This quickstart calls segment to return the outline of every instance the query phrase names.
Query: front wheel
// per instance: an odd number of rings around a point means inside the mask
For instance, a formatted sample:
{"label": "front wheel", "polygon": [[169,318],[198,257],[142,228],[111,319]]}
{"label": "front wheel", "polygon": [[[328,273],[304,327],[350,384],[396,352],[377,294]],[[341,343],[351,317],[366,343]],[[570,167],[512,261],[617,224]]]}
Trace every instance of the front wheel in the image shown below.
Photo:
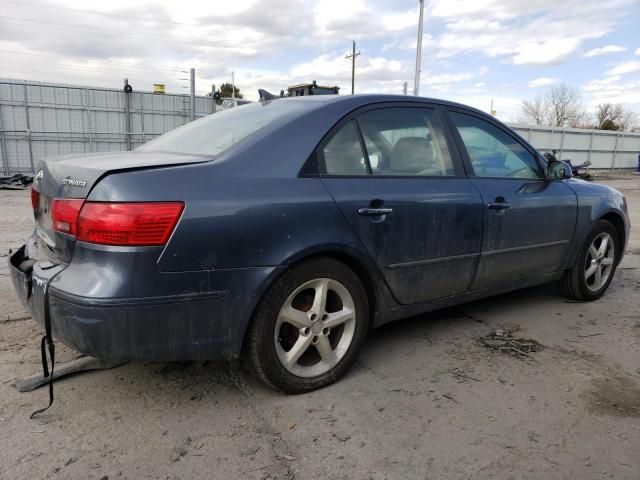
{"label": "front wheel", "polygon": [[258,377],[266,383],[286,393],[301,393],[321,388],[338,380],[355,360],[367,334],[369,317],[366,293],[357,275],[341,262],[328,258],[317,258],[296,265],[284,273],[268,290],[256,309],[249,332],[248,341],[249,359]]}
{"label": "front wheel", "polygon": [[573,267],[565,272],[560,282],[564,294],[574,299],[590,301],[598,298],[603,295],[612,280],[617,264],[617,259],[620,255],[617,250],[620,244],[618,232],[612,224],[605,220],[600,220],[594,227],[585,240],[577,256]]}

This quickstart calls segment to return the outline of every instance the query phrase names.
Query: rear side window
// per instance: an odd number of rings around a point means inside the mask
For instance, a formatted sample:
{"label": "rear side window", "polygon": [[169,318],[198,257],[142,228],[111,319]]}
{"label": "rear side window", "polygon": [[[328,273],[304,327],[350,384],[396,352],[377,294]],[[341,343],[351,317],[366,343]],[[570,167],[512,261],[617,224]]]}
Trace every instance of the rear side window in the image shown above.
{"label": "rear side window", "polygon": [[454,169],[442,128],[433,109],[422,108],[385,108],[368,111],[358,116],[358,121],[363,137],[371,167],[372,174],[377,175],[408,176],[441,176],[454,175]]}
{"label": "rear side window", "polygon": [[205,117],[168,132],[136,149],[139,152],[151,152],[156,151],[203,155],[214,156],[220,154],[264,128],[292,118],[304,109],[309,107],[309,103],[291,100],[276,100],[266,102],[254,103],[228,109]]}
{"label": "rear side window", "polygon": [[363,175],[367,174],[367,167],[365,158],[357,131],[353,121],[349,121],[337,131],[324,147],[322,153],[324,160],[325,173],[329,175]]}
{"label": "rear side window", "polygon": [[522,144],[513,137],[490,123],[474,116],[454,112],[450,112],[451,117],[460,135],[465,146],[476,176],[481,177],[502,177],[532,179],[540,179],[544,178],[543,172],[535,158]]}

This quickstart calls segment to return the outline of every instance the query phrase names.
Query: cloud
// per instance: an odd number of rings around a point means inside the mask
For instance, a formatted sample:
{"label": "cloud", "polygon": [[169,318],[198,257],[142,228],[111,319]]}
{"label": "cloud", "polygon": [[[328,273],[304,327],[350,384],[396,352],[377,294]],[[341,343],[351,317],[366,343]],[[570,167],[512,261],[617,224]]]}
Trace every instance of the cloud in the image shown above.
{"label": "cloud", "polygon": [[456,73],[430,74],[428,72],[423,81],[426,85],[438,85],[454,83],[473,79],[485,75],[488,71],[488,67],[485,66],[480,68],[477,72]]}
{"label": "cloud", "polygon": [[628,49],[626,47],[614,45],[608,45],[604,47],[595,48],[583,54],[582,56],[587,58],[592,57],[596,57],[614,53],[624,52]]}
{"label": "cloud", "polygon": [[607,75],[623,75],[631,73],[640,71],[640,61],[628,61],[620,63],[607,71]]}
{"label": "cloud", "polygon": [[286,35],[308,27],[308,17],[298,13],[305,7],[301,0],[270,0],[268,6],[247,2],[239,2],[245,9],[230,14],[223,11],[217,11],[211,14],[200,17],[197,22],[202,25],[219,25],[253,29],[259,32],[273,34],[279,36]]}
{"label": "cloud", "polygon": [[[16,2],[4,3],[0,20],[0,63],[4,76],[119,88],[127,76],[136,90],[150,90],[153,83],[165,83],[170,93],[188,93],[185,70],[195,66],[197,75],[196,87],[199,95],[230,78],[233,69],[237,85],[252,99],[258,87],[276,92],[296,82],[316,80],[322,84],[340,85],[343,93],[349,93],[351,76],[350,63],[344,56],[355,38],[362,53],[356,60],[356,92],[402,93],[403,81],[413,85],[418,9],[418,1],[376,0],[248,0],[232,2],[204,2],[200,0],[158,1],[152,5],[120,0],[91,4],[83,0],[37,0],[39,8]],[[530,89],[569,75],[560,69],[520,73],[521,66],[534,67],[559,64],[582,54],[589,57],[626,47],[630,61],[601,66],[593,62],[581,62],[580,78],[595,70],[607,85],[616,85],[606,93],[614,99],[623,88],[637,88],[629,79],[637,71],[640,49],[628,39],[612,45],[604,41],[613,31],[620,40],[630,29],[623,21],[630,18],[635,0],[428,0],[426,8],[421,92],[488,106],[491,92],[502,94],[499,115],[519,108],[520,100],[536,93]],[[585,98],[593,88],[602,98],[606,90],[594,80],[585,85]],[[500,75],[485,75],[487,68],[478,65],[488,65]],[[589,50],[585,45],[601,47]]]}
{"label": "cloud", "polygon": [[[478,79],[483,76],[489,71],[488,67],[484,66],[475,71],[436,73],[432,71],[426,71],[422,73],[421,80],[421,92],[426,95],[430,92],[445,93],[453,90],[453,84],[457,84],[468,81]],[[485,83],[477,83],[472,87],[455,85],[455,89],[458,93],[463,90],[470,92],[471,90],[478,91]]]}
{"label": "cloud", "polygon": [[[378,38],[396,32],[400,32],[415,28],[417,24],[418,12],[417,8],[401,11],[387,8],[383,5],[375,5],[364,0],[316,0],[313,4],[313,38],[331,42],[343,41],[345,37],[349,39],[367,39]],[[296,12],[304,17],[304,11],[300,10]]]}
{"label": "cloud", "polygon": [[640,108],[640,79],[628,81],[622,81],[622,76],[614,76],[601,79],[595,79],[588,82],[582,87],[583,91],[591,98],[590,107],[594,107],[601,103],[620,103],[636,111]]}
{"label": "cloud", "polygon": [[[323,54],[309,61],[294,65],[290,70],[290,76],[302,79],[328,79],[334,82],[346,82],[351,80],[351,62],[347,60],[343,54],[337,55]],[[408,79],[410,72],[410,65],[405,62],[385,58],[380,56],[373,57],[363,54],[356,59],[356,78],[359,83],[373,81],[378,82]]]}
{"label": "cloud", "polygon": [[559,81],[557,78],[543,77],[539,77],[529,82],[528,85],[531,88],[535,88],[549,86]]}
{"label": "cloud", "polygon": [[516,96],[483,94],[473,90],[457,90],[442,96],[443,99],[457,102],[477,108],[488,113],[493,101],[493,108],[496,112],[496,116],[503,121],[516,121],[521,113],[521,107],[522,99]]}
{"label": "cloud", "polygon": [[536,66],[559,64],[575,53],[583,41],[599,38],[613,31],[617,21],[626,11],[632,0],[610,0],[605,3],[594,0],[568,0],[561,2],[553,0],[541,0],[533,2],[526,0],[501,1],[497,0],[433,0],[430,14],[443,19],[445,31],[436,37],[438,58],[446,58],[463,53],[481,53],[490,57],[506,57],[509,62],[517,65]]}
{"label": "cloud", "polygon": [[512,60],[514,64],[519,65],[537,66],[558,64],[567,58],[570,54],[576,50],[579,44],[579,40],[575,38],[555,38],[557,39],[543,41],[536,43],[524,44],[519,47],[516,54]]}

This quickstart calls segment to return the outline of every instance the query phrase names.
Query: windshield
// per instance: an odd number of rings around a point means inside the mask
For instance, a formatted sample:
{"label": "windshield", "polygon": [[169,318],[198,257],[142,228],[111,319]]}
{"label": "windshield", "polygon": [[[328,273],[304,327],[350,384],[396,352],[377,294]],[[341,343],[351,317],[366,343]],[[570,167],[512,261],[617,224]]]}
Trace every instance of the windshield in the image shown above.
{"label": "windshield", "polygon": [[168,132],[136,149],[139,152],[161,151],[201,155],[218,155],[262,128],[273,122],[280,120],[293,112],[301,110],[305,106],[305,102],[299,102],[278,100],[261,103],[254,103],[212,114]]}

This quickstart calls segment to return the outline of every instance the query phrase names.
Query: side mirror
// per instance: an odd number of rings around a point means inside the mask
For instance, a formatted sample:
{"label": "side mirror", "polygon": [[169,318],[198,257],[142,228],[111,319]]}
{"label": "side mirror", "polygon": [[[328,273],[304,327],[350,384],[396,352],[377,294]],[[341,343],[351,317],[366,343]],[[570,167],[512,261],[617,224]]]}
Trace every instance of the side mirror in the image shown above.
{"label": "side mirror", "polygon": [[573,176],[571,166],[564,162],[557,160],[550,160],[548,163],[548,180],[559,180],[571,178]]}

